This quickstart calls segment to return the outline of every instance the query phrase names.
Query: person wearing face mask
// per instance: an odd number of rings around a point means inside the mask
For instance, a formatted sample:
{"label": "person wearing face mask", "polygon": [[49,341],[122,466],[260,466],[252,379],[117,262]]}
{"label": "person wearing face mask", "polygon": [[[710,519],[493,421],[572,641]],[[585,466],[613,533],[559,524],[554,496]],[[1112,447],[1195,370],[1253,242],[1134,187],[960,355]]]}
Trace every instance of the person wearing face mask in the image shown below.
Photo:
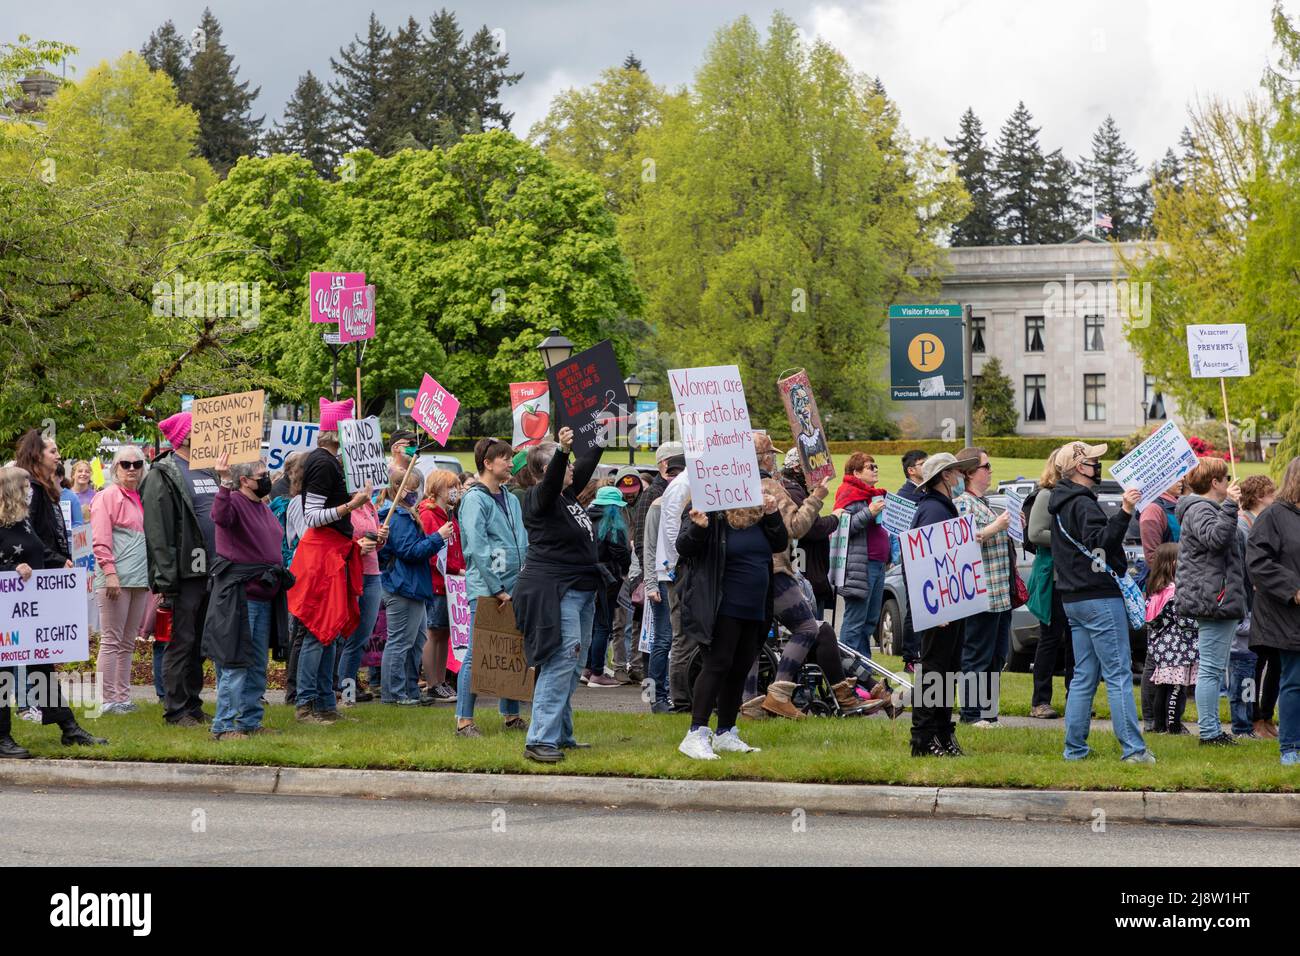
{"label": "person wearing face mask", "polygon": [[1071,442],[1057,451],[1054,461],[1061,477],[1052,489],[1048,507],[1053,523],[1051,550],[1056,585],[1069,623],[1076,664],[1066,703],[1064,757],[1068,760],[1084,759],[1092,752],[1087,743],[1092,703],[1099,679],[1106,683],[1113,726],[1125,763],[1155,763],[1155,756],[1145,747],[1133,695],[1128,616],[1120,587],[1112,577],[1126,575],[1128,565],[1122,542],[1141,492],[1135,488],[1125,492],[1121,509],[1108,518],[1097,499],[1095,488],[1102,475],[1101,458],[1108,446]]}
{"label": "person wearing face mask", "polygon": [[424,486],[424,477],[420,470],[397,467],[390,470],[390,480],[379,509],[380,523],[388,525],[388,537],[380,553],[383,595],[388,634],[381,666],[381,700],[385,703],[407,706],[420,705],[418,678],[420,663],[420,640],[427,621],[427,606],[434,598],[429,560],[443,550],[454,535],[454,526],[447,521],[431,534],[426,534],[419,519],[417,508]]}
{"label": "person wearing face mask", "polygon": [[284,566],[279,522],[264,500],[271,494],[271,480],[264,460],[228,465],[228,454],[222,453],[214,470],[221,484],[210,512],[216,529],[216,551],[202,645],[203,655],[212,660],[217,671],[217,710],[210,731],[218,742],[272,732],[262,726],[269,649],[272,644],[286,651],[289,643],[286,593],[294,579]]}
{"label": "person wearing face mask", "polygon": [[[960,619],[918,632],[920,654],[914,703],[911,737],[912,756],[963,756],[955,737],[955,726],[952,721],[956,682],[961,665],[965,620]],[[965,492],[964,470],[979,465],[979,457],[957,459],[947,452],[929,457],[925,462],[912,527],[918,528],[959,517],[954,499]],[[926,705],[921,681],[927,688],[942,688],[943,700],[940,706]]]}
{"label": "person wearing face mask", "polygon": [[450,522],[453,532],[445,552],[440,552],[430,561],[433,599],[429,606],[427,618],[427,638],[423,658],[423,669],[428,687],[427,693],[421,697],[422,703],[450,703],[456,700],[456,693],[446,681],[448,651],[450,640],[450,615],[444,574],[455,575],[464,574],[466,565],[454,516],[460,497],[460,486],[457,474],[440,468],[430,472],[425,484],[425,499],[420,503],[419,514],[422,528],[427,535]]}

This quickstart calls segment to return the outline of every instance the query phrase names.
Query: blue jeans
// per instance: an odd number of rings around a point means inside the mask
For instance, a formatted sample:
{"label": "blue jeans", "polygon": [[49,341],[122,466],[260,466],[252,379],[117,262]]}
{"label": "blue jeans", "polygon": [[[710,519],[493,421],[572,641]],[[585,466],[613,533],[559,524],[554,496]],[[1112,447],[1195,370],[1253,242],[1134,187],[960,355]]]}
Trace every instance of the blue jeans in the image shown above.
{"label": "blue jeans", "polygon": [[527,746],[546,744],[557,747],[574,742],[571,700],[578,683],[580,665],[585,659],[583,652],[590,644],[595,606],[595,592],[569,589],[562,597],[560,604],[560,645],[545,659],[538,662],[532,709],[532,719],[526,739]]}
{"label": "blue jeans", "polygon": [[426,610],[424,601],[385,591],[383,597],[387,623],[387,637],[381,665],[381,697],[384,703],[392,703],[402,700],[418,700],[420,695],[415,677],[418,667],[413,671],[411,659],[424,632],[426,617]]}
{"label": "blue jeans", "polygon": [[996,721],[999,713],[1000,675],[1009,652],[1012,610],[997,612],[982,612],[966,619],[961,664],[963,676],[960,718],[963,723],[973,723],[982,719]]}
{"label": "blue jeans", "polygon": [[168,642],[155,642],[153,644],[152,662],[153,684],[157,696],[161,701],[165,694],[162,678],[163,672],[163,661]]}
{"label": "blue jeans", "polygon": [[1195,691],[1200,739],[1205,740],[1220,736],[1222,728],[1218,713],[1219,690],[1227,667],[1232,639],[1240,623],[1240,619],[1213,619],[1197,618],[1199,662],[1198,676]]}
{"label": "blue jeans", "polygon": [[885,563],[881,561],[868,561],[868,594],[862,598],[844,596],[844,614],[839,640],[867,657],[871,657],[871,639],[880,617],[884,591]]}
{"label": "blue jeans", "polygon": [[365,646],[372,635],[378,615],[382,594],[381,575],[365,575],[362,593],[359,597],[360,619],[356,630],[345,639],[340,639],[340,648],[338,652],[338,675],[339,685],[346,699],[354,699],[358,688],[358,674]]}
{"label": "blue jeans", "polygon": [[[457,698],[456,715],[459,720],[473,720],[477,695],[472,692],[472,674],[474,619],[476,611],[477,597],[471,596],[469,600],[469,609],[470,613],[469,626],[470,637],[464,658],[457,676]],[[499,699],[498,704],[499,713],[505,717],[520,715],[520,701]]]}
{"label": "blue jeans", "polygon": [[1280,682],[1278,704],[1278,718],[1279,745],[1281,754],[1300,750],[1300,652],[1280,650]]}
{"label": "blue jeans", "polygon": [[1066,759],[1083,759],[1092,751],[1087,744],[1092,703],[1099,679],[1105,681],[1115,736],[1121,745],[1123,758],[1147,749],[1139,725],[1133,690],[1127,615],[1122,597],[1094,599],[1063,604],[1070,624],[1075,661],[1074,675],[1070,685],[1065,717],[1066,730],[1064,755]]}
{"label": "blue jeans", "polygon": [[656,582],[660,599],[656,604],[647,598],[645,613],[653,613],[652,637],[647,676],[651,683],[655,703],[667,704],[669,697],[668,665],[672,636],[671,617],[669,603],[669,582]]}
{"label": "blue jeans", "polygon": [[1254,652],[1230,652],[1230,671],[1229,694],[1233,733],[1238,735],[1250,733],[1253,729],[1254,702],[1258,700],[1259,689],[1255,687],[1249,701],[1245,700],[1243,691],[1247,681],[1254,682],[1257,656]]}
{"label": "blue jeans", "polygon": [[591,670],[593,674],[602,674],[604,670],[609,644],[612,634],[612,608],[611,613],[603,615],[599,613],[598,609],[594,609],[593,625],[591,630],[590,647],[589,653],[582,657],[583,666]]}
{"label": "blue jeans", "polygon": [[218,734],[235,730],[245,732],[257,729],[261,724],[264,714],[262,700],[266,689],[271,607],[270,601],[250,600],[246,602],[252,641],[252,664],[247,667],[217,667],[217,695],[216,714],[211,726],[211,733]]}
{"label": "blue jeans", "polygon": [[336,701],[333,683],[337,639],[329,645],[322,644],[311,632],[306,629],[299,654],[296,684],[296,702],[297,706],[314,705],[316,712],[328,712],[336,710]]}

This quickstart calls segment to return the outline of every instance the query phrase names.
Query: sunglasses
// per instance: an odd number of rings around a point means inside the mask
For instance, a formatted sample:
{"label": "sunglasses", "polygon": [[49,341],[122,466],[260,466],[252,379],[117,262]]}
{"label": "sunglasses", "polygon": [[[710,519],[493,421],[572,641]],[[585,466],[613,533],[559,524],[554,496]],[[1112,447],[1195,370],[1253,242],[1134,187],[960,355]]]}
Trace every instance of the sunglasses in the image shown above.
{"label": "sunglasses", "polygon": [[980,465],[975,469],[976,471],[983,470],[987,470],[991,472],[991,463],[987,463]]}
{"label": "sunglasses", "polygon": [[119,466],[128,470],[143,470],[144,466],[144,462],[141,460],[126,460],[119,462]]}

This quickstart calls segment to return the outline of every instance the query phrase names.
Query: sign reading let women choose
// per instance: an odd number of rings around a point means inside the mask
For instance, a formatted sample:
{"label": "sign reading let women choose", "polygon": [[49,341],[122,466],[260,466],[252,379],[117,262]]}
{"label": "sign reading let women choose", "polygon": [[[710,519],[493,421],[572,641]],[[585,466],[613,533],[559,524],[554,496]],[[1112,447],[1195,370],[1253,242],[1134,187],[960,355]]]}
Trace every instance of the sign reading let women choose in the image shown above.
{"label": "sign reading let women choose", "polygon": [[968,515],[909,530],[900,538],[910,608],[914,630],[920,631],[989,610],[989,597],[984,578],[981,547],[976,537],[974,517]]}

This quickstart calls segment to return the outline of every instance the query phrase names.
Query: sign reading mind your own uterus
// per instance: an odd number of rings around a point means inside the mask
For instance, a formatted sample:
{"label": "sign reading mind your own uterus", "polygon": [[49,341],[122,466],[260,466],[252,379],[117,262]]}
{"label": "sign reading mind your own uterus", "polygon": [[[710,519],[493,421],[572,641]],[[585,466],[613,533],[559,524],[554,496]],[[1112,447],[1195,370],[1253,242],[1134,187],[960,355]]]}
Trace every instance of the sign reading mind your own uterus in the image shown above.
{"label": "sign reading mind your own uterus", "polygon": [[737,365],[671,370],[668,374],[684,447],[693,508],[703,512],[759,506],[763,503],[761,480],[753,439],[753,432],[742,382]]}

